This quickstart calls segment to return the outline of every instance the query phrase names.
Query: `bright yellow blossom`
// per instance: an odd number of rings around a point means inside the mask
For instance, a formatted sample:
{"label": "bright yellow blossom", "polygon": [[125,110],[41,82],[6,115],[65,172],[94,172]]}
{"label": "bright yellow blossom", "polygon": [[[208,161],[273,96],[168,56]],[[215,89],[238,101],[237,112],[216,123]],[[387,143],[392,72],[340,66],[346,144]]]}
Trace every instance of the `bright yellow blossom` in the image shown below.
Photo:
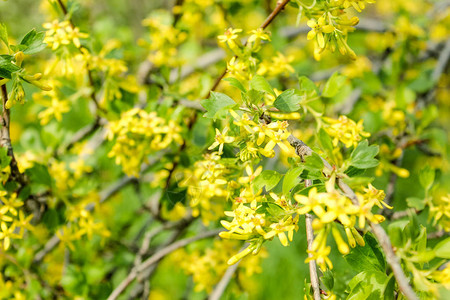
{"label": "bright yellow blossom", "polygon": [[328,123],[324,128],[327,133],[333,138],[333,145],[336,147],[340,141],[348,148],[352,146],[356,147],[359,141],[361,141],[363,137],[368,137],[371,135],[368,133],[363,131],[363,120],[361,120],[357,123],[350,119],[345,116],[340,116],[337,120],[323,116],[323,120]]}
{"label": "bright yellow blossom", "polygon": [[223,35],[219,35],[218,38],[219,42],[222,43],[227,43],[230,48],[232,49],[238,46],[235,40],[238,38],[238,33],[242,32],[242,29],[238,29],[228,28]]}
{"label": "bright yellow blossom", "polygon": [[327,24],[325,19],[323,16],[318,19],[319,20],[311,19],[307,22],[307,25],[312,29],[308,32],[307,36],[307,40],[311,40],[315,37],[317,42],[320,48],[324,48],[326,40],[325,41],[324,33],[330,33],[334,31],[335,29],[333,25],[329,24]]}
{"label": "bright yellow blossom", "polygon": [[227,136],[226,133],[228,132],[229,128],[227,125],[221,132],[216,128],[216,132],[215,141],[208,149],[209,150],[215,149],[218,145],[219,147],[218,155],[219,154],[220,156],[223,152],[223,150],[224,144],[228,143],[232,143],[235,139],[234,137]]}

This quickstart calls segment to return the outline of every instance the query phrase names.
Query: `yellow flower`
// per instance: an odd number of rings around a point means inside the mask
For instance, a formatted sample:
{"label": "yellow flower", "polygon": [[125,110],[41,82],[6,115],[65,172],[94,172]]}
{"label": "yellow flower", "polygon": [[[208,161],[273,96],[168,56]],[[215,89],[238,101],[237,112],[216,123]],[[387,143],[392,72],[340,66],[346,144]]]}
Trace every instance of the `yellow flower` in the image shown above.
{"label": "yellow flower", "polygon": [[322,15],[317,21],[314,19],[310,19],[307,23],[307,25],[312,29],[308,32],[307,36],[307,40],[311,40],[315,37],[317,42],[320,48],[324,48],[325,46],[325,40],[323,32],[324,33],[330,33],[334,31],[335,29],[333,25],[327,24],[325,19]]}
{"label": "yellow flower", "polygon": [[1,230],[2,230],[0,233],[0,240],[3,240],[3,247],[5,251],[10,247],[11,239],[20,238],[20,236],[15,233],[14,234],[16,226],[15,223],[12,223],[9,228],[5,222],[2,222],[0,226]]}
{"label": "yellow flower", "polygon": [[[288,240],[292,242],[294,230],[298,230],[297,221],[298,223],[299,216],[297,215],[294,220],[291,215],[285,220],[281,220],[277,223],[273,223],[270,225],[271,231],[270,231],[263,235],[265,239],[272,239],[276,234],[280,241],[283,246],[287,246],[289,245]],[[288,236],[287,238],[285,232],[288,232]]]}
{"label": "yellow flower", "polygon": [[0,199],[3,204],[3,205],[0,209],[0,214],[5,214],[9,211],[13,216],[17,216],[18,213],[16,208],[23,206],[23,201],[17,199],[17,194],[13,192],[8,198],[4,197],[0,194]]}
{"label": "yellow flower", "polygon": [[323,116],[323,120],[328,123],[324,128],[327,133],[333,138],[333,144],[336,148],[340,140],[347,148],[353,146],[357,146],[358,142],[362,140],[362,137],[369,137],[371,133],[363,132],[363,120],[361,120],[357,123],[350,119],[345,116],[340,116],[337,120]]}
{"label": "yellow flower", "polygon": [[238,37],[238,33],[242,32],[242,29],[238,29],[228,28],[223,35],[219,35],[218,38],[219,42],[222,43],[227,43],[230,48],[234,49],[237,45],[235,41]]}
{"label": "yellow flower", "polygon": [[324,271],[328,268],[331,269],[334,267],[331,261],[328,257],[331,251],[331,247],[329,246],[325,246],[320,248],[316,251],[312,251],[308,250],[307,252],[313,256],[307,258],[304,263],[307,263],[313,260],[315,260],[323,272]]}
{"label": "yellow flower", "polygon": [[216,130],[215,142],[207,149],[210,150],[214,149],[219,146],[219,154],[220,156],[223,152],[223,148],[225,143],[231,143],[236,139],[233,137],[227,136],[226,134],[230,128],[227,126],[223,129],[222,134],[216,127],[215,131]]}
{"label": "yellow flower", "polygon": [[55,20],[51,23],[44,23],[43,27],[47,29],[46,34],[44,41],[46,43],[54,50],[58,49],[62,45],[67,45],[72,44],[79,49],[81,46],[79,38],[87,38],[89,34],[79,32],[78,28],[71,25],[69,21],[64,21],[60,22],[57,20]]}
{"label": "yellow flower", "polygon": [[260,174],[261,174],[263,168],[264,167],[260,166],[254,171],[252,166],[249,164],[247,164],[245,168],[246,174],[247,172],[247,177],[242,177],[238,178],[238,182],[241,184],[245,184],[250,183]]}
{"label": "yellow flower", "polygon": [[366,194],[364,195],[369,201],[373,201],[375,205],[376,205],[380,208],[383,208],[383,206],[390,209],[394,208],[383,201],[385,197],[386,196],[384,191],[376,189],[375,187],[370,184],[369,183],[368,187],[363,189]]}
{"label": "yellow flower", "polygon": [[343,1],[343,5],[346,9],[347,8],[351,6],[356,10],[359,12],[361,12],[364,8],[365,10],[365,3],[375,3],[375,0],[345,0]]}
{"label": "yellow flower", "polygon": [[444,196],[439,199],[433,199],[433,200],[430,205],[430,217],[434,219],[433,224],[434,225],[438,224],[441,227],[446,231],[450,231],[450,194],[446,194],[448,195]]}

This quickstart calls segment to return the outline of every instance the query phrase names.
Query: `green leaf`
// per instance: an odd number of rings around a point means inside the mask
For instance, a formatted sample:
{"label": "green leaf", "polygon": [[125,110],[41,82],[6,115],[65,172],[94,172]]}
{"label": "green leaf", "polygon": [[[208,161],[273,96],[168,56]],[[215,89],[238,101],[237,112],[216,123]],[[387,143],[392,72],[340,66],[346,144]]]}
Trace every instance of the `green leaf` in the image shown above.
{"label": "green leaf", "polygon": [[384,299],[383,295],[389,282],[389,277],[385,273],[377,271],[363,271],[356,275],[348,284],[349,294],[346,299],[357,300],[373,300]]}
{"label": "green leaf", "polygon": [[222,93],[216,92],[211,92],[210,98],[201,101],[201,105],[208,111],[204,115],[204,117],[215,119],[217,118],[224,119],[227,113],[227,110],[237,105],[235,101],[228,96]]}
{"label": "green leaf", "polygon": [[228,81],[230,85],[235,87],[242,91],[244,93],[246,93],[247,92],[245,88],[241,82],[237,79],[233,77],[228,77],[222,80],[227,81]]}
{"label": "green leaf", "polygon": [[8,55],[0,55],[0,77],[10,79],[12,78],[11,73],[15,72],[21,69],[20,68],[20,67],[12,63],[13,57],[14,56]]}
{"label": "green leaf", "polygon": [[275,171],[269,170],[265,170],[253,180],[253,188],[256,193],[258,191],[265,186],[265,191],[269,191],[275,187],[281,179],[282,175]]}
{"label": "green leaf", "polygon": [[328,80],[325,85],[322,94],[323,97],[331,98],[335,96],[340,90],[342,88],[346,81],[346,77],[335,72]]}
{"label": "green leaf", "polygon": [[428,165],[427,165],[420,171],[419,176],[419,180],[423,188],[428,191],[431,187],[434,181],[435,175],[435,170],[433,169]]}
{"label": "green leaf", "polygon": [[253,103],[251,104],[259,105],[264,96],[264,92],[253,89],[252,89],[245,94],[244,94],[248,102]]}
{"label": "green leaf", "polygon": [[8,151],[6,147],[0,147],[0,170],[8,166],[10,163],[12,159],[8,154]]}
{"label": "green leaf", "polygon": [[376,257],[380,266],[381,266],[382,270],[385,270],[386,266],[386,264],[384,256],[382,251],[378,243],[378,242],[372,234],[372,233],[369,232],[364,235],[364,238],[366,242],[366,245],[369,245]]}
{"label": "green leaf", "polygon": [[0,23],[0,40],[3,41],[6,46],[9,47],[8,35],[6,25],[2,23]]}
{"label": "green leaf", "polygon": [[279,217],[285,215],[286,215],[286,211],[280,206],[275,203],[269,202],[265,202],[266,207],[266,211],[271,215],[275,217]]}
{"label": "green leaf", "polygon": [[48,45],[43,42],[45,37],[45,32],[41,31],[37,33],[36,29],[32,29],[25,35],[20,43],[22,45],[24,45],[28,47],[22,51],[24,52],[22,53],[29,54],[34,54],[46,48],[47,46]]}
{"label": "green leaf", "polygon": [[283,194],[287,195],[293,187],[297,185],[300,181],[300,175],[303,171],[304,167],[300,166],[301,167],[296,167],[289,170],[288,171],[284,176],[283,182],[282,189]]}
{"label": "green leaf", "polygon": [[305,92],[308,97],[310,97],[317,96],[319,93],[319,91],[317,87],[314,82],[309,79],[308,77],[304,76],[300,76],[299,79],[300,90],[301,92]]}
{"label": "green leaf", "polygon": [[384,300],[389,300],[394,299],[394,295],[396,282],[395,278],[393,275],[393,273],[392,273],[388,276],[389,278],[387,282],[384,291]]}
{"label": "green leaf", "polygon": [[49,187],[51,184],[52,180],[47,168],[44,166],[40,164],[36,164],[31,168],[26,170],[27,174],[33,183],[42,184]]}
{"label": "green leaf", "polygon": [[423,252],[427,250],[426,248],[427,244],[427,229],[423,225],[419,225],[420,227],[420,231],[419,235],[416,239],[415,241],[417,246],[416,248],[418,252]]}
{"label": "green leaf", "polygon": [[334,286],[334,276],[332,272],[333,271],[327,270],[323,273],[321,280],[324,285],[328,290],[332,290]]}
{"label": "green leaf", "polygon": [[274,103],[274,106],[278,109],[283,112],[292,112],[297,111],[301,108],[300,103],[302,99],[302,97],[296,93],[295,89],[290,89],[285,91],[277,97]]}
{"label": "green leaf", "polygon": [[318,135],[319,143],[321,147],[326,153],[328,156],[334,160],[334,156],[333,152],[334,146],[333,148],[331,137],[326,132],[323,128],[320,128]]}
{"label": "green leaf", "polygon": [[350,253],[343,257],[351,267],[358,272],[367,271],[385,272],[385,264],[383,255],[377,244],[376,240],[369,234],[365,234],[364,239],[366,243],[364,247],[358,246],[352,249]]}
{"label": "green leaf", "polygon": [[393,246],[400,247],[402,247],[405,243],[407,239],[407,238],[403,233],[405,227],[409,224],[409,220],[400,220],[398,221],[392,222],[388,227],[388,234],[391,240]]}
{"label": "green leaf", "polygon": [[56,228],[59,224],[60,222],[58,212],[54,209],[48,209],[44,214],[42,220],[42,221],[48,228],[52,230]]}
{"label": "green leaf", "polygon": [[375,145],[368,146],[368,142],[368,140],[361,141],[351,154],[351,165],[357,168],[362,169],[366,169],[374,167],[379,164],[378,160],[374,158],[378,153],[379,147]]}
{"label": "green leaf", "polygon": [[409,207],[414,208],[418,210],[423,210],[425,206],[425,204],[424,199],[422,199],[415,197],[410,197],[406,199],[406,201]]}
{"label": "green leaf", "polygon": [[450,259],[450,237],[449,237],[444,240],[440,242],[434,247],[435,255],[438,257],[444,258],[446,259]]}
{"label": "green leaf", "polygon": [[275,97],[276,97],[276,95],[271,86],[264,77],[263,77],[259,75],[255,75],[250,82],[250,88],[255,90],[262,91],[263,91],[272,95]]}
{"label": "green leaf", "polygon": [[305,163],[304,165],[306,169],[315,171],[319,170],[320,171],[322,170],[324,166],[322,158],[316,153],[314,151],[313,153],[305,158]]}

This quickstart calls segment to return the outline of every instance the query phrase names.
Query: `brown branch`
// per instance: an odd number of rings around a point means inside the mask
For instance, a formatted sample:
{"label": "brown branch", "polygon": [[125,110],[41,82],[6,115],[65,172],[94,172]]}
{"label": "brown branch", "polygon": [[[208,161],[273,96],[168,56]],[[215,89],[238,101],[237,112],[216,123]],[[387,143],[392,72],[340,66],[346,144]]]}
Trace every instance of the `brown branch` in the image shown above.
{"label": "brown branch", "polygon": [[[288,3],[291,0],[282,0],[284,1],[279,1],[277,2],[277,6],[275,8],[272,12],[260,26],[259,28],[264,29],[268,27],[275,18],[284,8]],[[221,74],[216,80],[213,86],[204,99],[209,98],[211,91],[215,91],[219,85],[221,81],[226,74],[227,70],[227,68],[225,68],[225,69]],[[244,45],[248,44],[246,42]]]}
{"label": "brown branch", "polygon": [[[387,261],[393,272],[400,290],[408,300],[418,300],[417,296],[409,284],[409,280],[405,275],[401,267],[399,258],[395,254],[390,240],[384,229],[378,224],[370,222],[370,226],[379,243],[385,254]],[[292,135],[288,136],[288,142],[296,149],[296,153],[300,156],[313,154],[313,150],[302,141],[296,138]],[[337,183],[342,192],[351,200],[353,204],[359,206],[359,202],[355,193],[342,179],[338,178]],[[331,165],[322,158],[324,165],[327,169],[332,170]]]}
{"label": "brown branch", "polygon": [[262,29],[263,29],[267,28],[270,24],[281,11],[283,10],[290,0],[282,0],[284,1],[279,1],[278,0],[277,5],[270,15],[269,15],[260,27]]}
{"label": "brown branch", "polygon": [[449,236],[450,234],[450,232],[446,232],[445,230],[439,230],[441,231],[433,232],[432,232],[427,235],[427,239],[437,239],[441,238],[445,236]]}
{"label": "brown branch", "polygon": [[[310,276],[311,283],[313,290],[314,300],[321,300],[321,293],[319,283],[319,279],[317,273],[317,266],[315,260],[310,260],[309,264]],[[313,257],[313,254],[308,251],[312,251],[312,247],[314,239],[314,233],[312,225],[313,219],[313,215],[309,214],[305,214],[305,222],[307,241],[308,257],[311,258]],[[312,184],[312,180],[306,178],[305,183],[305,187],[310,187]]]}
{"label": "brown branch", "polygon": [[240,259],[238,262],[228,267],[218,284],[215,287],[211,294],[209,295],[208,300],[220,300],[223,294],[231,279],[236,272],[241,261]]}
{"label": "brown branch", "polygon": [[112,300],[117,299],[120,295],[136,278],[139,274],[144,271],[158,261],[174,251],[196,241],[203,239],[208,238],[215,236],[223,230],[219,229],[205,232],[193,237],[183,239],[171,244],[164,248],[160,250],[147,259],[139,265],[134,268],[128,275],[113,291],[107,299]]}
{"label": "brown branch", "polygon": [[[26,185],[27,181],[25,177],[19,171],[17,162],[15,158],[11,141],[10,132],[10,110],[6,107],[6,103],[8,100],[8,95],[6,87],[6,84],[1,85],[2,109],[0,120],[1,127],[0,132],[0,147],[3,147],[7,149],[7,153],[11,158],[10,166],[11,170],[11,179],[19,182],[22,186]],[[0,78],[0,80],[4,78]]]}
{"label": "brown branch", "polygon": [[[134,177],[124,176],[118,180],[114,183],[100,192],[99,195],[100,198],[99,201],[101,203],[105,202],[117,193],[123,188],[132,182],[138,180]],[[59,245],[60,241],[59,237],[55,233],[48,241],[43,248],[34,256],[33,263],[35,264],[39,264],[47,254],[51,252],[55,247]],[[144,174],[155,162],[161,159],[161,157],[165,155],[167,151],[161,151],[155,158],[141,168],[140,175]],[[86,210],[91,211],[94,209],[94,204],[92,203],[86,206]]]}
{"label": "brown branch", "polygon": [[420,211],[416,209],[409,208],[409,209],[402,211],[395,212],[389,216],[389,219],[392,220],[397,220],[406,217],[410,214],[416,214],[420,213]]}
{"label": "brown branch", "polygon": [[[438,60],[434,69],[432,73],[431,78],[432,82],[436,85],[438,82],[441,76],[444,72],[447,66],[450,59],[450,39],[448,39],[443,48],[439,56]],[[424,104],[425,105],[430,102],[433,98],[435,94],[435,88],[432,88],[423,96]]]}
{"label": "brown branch", "polygon": [[190,224],[194,219],[193,217],[189,217],[176,222],[168,222],[164,224],[159,227],[149,231],[144,236],[142,244],[138,252],[134,261],[134,266],[138,266],[142,261],[143,256],[147,254],[149,250],[151,240],[157,235],[166,230],[168,230],[178,228],[183,228]]}
{"label": "brown branch", "polygon": [[[157,268],[158,264],[162,259],[162,258],[156,262],[150,267],[146,270],[138,275],[136,279],[137,280],[137,284],[130,292],[128,299],[137,299],[142,292],[145,296],[145,284],[149,282],[150,277],[153,275]],[[194,219],[186,219],[185,225],[181,224],[175,228],[175,232],[161,245],[157,247],[154,253],[168,246],[176,241],[183,233],[192,221]],[[135,263],[132,268],[133,268],[140,264],[142,260],[138,262],[140,263]],[[144,255],[151,255],[149,249]],[[141,297],[141,299],[148,299],[148,297]],[[147,245],[150,246],[150,244]]]}

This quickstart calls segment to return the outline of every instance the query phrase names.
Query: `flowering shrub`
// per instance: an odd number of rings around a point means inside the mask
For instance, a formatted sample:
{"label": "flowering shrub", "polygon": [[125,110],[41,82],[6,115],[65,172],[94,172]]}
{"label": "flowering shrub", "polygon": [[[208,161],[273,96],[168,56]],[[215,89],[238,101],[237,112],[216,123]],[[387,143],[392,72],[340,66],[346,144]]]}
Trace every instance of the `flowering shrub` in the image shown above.
{"label": "flowering shrub", "polygon": [[0,147],[0,299],[221,299],[296,299],[448,299],[450,295],[450,200],[448,164],[448,109],[450,8],[445,1],[328,0],[238,1],[233,0],[129,1],[34,0],[28,5],[11,0],[0,3],[0,82],[2,97]]}

